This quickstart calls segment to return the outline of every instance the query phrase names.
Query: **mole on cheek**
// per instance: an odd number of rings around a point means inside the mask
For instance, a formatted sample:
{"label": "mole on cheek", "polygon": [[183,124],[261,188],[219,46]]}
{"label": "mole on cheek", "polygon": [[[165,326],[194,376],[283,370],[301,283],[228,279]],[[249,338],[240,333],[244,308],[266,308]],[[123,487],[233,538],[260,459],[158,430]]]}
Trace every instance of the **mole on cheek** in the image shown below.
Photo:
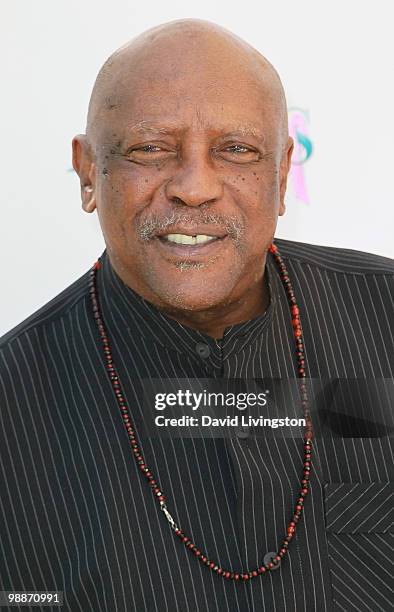
{"label": "mole on cheek", "polygon": [[[110,153],[111,155],[115,155],[120,154],[121,141],[119,139],[110,149]],[[116,134],[114,134],[113,137],[116,137]]]}

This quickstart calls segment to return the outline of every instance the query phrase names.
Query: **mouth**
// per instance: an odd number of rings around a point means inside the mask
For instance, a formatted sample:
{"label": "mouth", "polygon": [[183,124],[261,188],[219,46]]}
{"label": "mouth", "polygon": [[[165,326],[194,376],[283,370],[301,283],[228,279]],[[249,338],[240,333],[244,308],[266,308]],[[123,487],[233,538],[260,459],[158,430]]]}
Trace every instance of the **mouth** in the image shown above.
{"label": "mouth", "polygon": [[228,234],[201,233],[184,230],[182,232],[161,234],[155,236],[155,241],[169,254],[185,257],[192,257],[210,255],[222,247],[229,237]]}

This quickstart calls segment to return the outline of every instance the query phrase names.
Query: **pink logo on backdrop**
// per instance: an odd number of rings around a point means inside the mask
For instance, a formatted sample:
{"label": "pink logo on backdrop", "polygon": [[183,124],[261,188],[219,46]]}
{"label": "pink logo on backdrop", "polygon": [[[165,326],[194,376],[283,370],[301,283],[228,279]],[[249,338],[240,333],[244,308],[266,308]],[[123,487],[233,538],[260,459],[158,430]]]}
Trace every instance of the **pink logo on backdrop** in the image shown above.
{"label": "pink logo on backdrop", "polygon": [[294,140],[294,149],[292,157],[292,165],[289,176],[292,183],[296,198],[306,203],[310,202],[305,179],[304,164],[309,159],[312,154],[313,149],[312,142],[309,136],[308,113],[302,109],[296,108],[291,108],[288,110],[289,116],[289,134]]}

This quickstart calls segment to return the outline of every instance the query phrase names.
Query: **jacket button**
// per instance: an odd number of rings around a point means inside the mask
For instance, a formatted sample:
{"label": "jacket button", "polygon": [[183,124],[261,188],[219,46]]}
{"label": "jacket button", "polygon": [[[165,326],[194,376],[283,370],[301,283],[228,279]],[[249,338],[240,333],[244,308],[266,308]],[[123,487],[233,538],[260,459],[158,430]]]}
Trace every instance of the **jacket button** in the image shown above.
{"label": "jacket button", "polygon": [[250,429],[249,426],[245,426],[247,425],[239,427],[235,430],[235,432],[236,436],[241,439],[245,439],[249,437],[250,433]]}
{"label": "jacket button", "polygon": [[195,345],[195,349],[198,355],[203,358],[207,358],[210,354],[211,351],[209,346],[204,343],[200,342]]}

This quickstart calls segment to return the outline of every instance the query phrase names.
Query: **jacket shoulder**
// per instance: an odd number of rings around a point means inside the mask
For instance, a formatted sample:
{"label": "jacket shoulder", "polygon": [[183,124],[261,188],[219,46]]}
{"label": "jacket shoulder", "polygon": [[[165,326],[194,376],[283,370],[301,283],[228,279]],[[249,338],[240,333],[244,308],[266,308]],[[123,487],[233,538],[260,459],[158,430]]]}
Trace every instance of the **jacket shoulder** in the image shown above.
{"label": "jacket shoulder", "polygon": [[0,339],[0,350],[21,335],[43,324],[60,318],[66,314],[78,303],[88,295],[88,281],[89,271],[87,271],[70,285],[64,289],[57,295],[3,335]]}
{"label": "jacket shoulder", "polygon": [[368,274],[394,274],[394,261],[393,259],[367,252],[350,249],[319,245],[287,240],[277,238],[275,243],[280,253],[285,259],[301,263],[305,263],[333,271],[351,274],[359,274],[363,275]]}

